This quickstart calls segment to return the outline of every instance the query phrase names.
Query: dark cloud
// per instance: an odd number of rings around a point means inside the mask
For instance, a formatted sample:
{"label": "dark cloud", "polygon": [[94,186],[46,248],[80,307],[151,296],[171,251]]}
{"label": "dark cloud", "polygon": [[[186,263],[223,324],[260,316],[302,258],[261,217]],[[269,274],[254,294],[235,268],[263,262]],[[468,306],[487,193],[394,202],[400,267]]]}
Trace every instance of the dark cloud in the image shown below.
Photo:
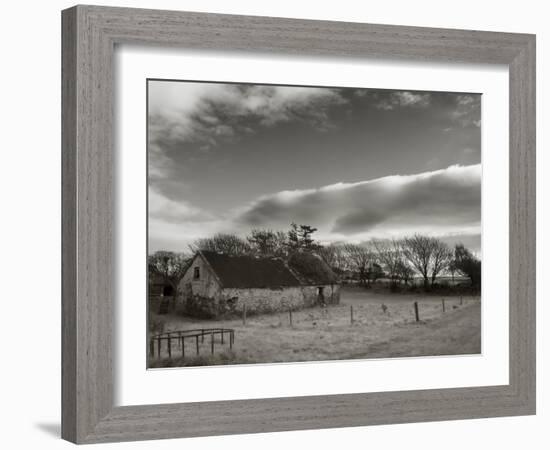
{"label": "dark cloud", "polygon": [[329,89],[298,87],[284,87],[260,85],[238,85],[226,84],[221,89],[218,84],[210,91],[202,92],[193,102],[194,108],[174,111],[169,114],[158,112],[150,115],[150,142],[163,147],[191,143],[193,149],[205,150],[242,135],[255,132],[259,129],[286,122],[303,122],[318,131],[324,131],[332,127],[328,111],[331,106],[347,102],[337,89]]}
{"label": "dark cloud", "polygon": [[447,169],[407,176],[393,176],[364,182],[333,185],[317,189],[297,191],[287,191],[264,197],[255,202],[241,214],[238,220],[241,224],[250,226],[285,225],[292,221],[307,223],[325,230],[329,233],[351,236],[381,230],[400,230],[404,232],[419,230],[448,231],[463,228],[479,226],[481,210],[481,169],[478,165],[469,167],[454,166]]}
{"label": "dark cloud", "polygon": [[363,209],[345,214],[337,218],[333,227],[333,231],[344,234],[353,234],[357,232],[368,231],[385,221],[388,217],[387,212],[381,209],[377,209],[370,207],[364,207]]}

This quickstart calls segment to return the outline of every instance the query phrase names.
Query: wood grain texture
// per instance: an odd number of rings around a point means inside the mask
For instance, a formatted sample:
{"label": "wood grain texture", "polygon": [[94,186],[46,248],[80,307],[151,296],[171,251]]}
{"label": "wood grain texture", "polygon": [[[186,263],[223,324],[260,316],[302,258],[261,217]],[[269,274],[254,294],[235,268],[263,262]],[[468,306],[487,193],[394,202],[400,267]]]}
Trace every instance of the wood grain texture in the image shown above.
{"label": "wood grain texture", "polygon": [[64,43],[63,68],[64,97],[63,134],[67,137],[63,141],[63,213],[69,226],[63,232],[63,280],[68,289],[62,292],[63,316],[63,401],[73,405],[67,413],[63,413],[62,436],[78,442],[91,433],[98,422],[111,411],[113,394],[111,352],[113,290],[112,283],[112,227],[113,221],[112,184],[112,43],[107,35],[96,27],[84,8],[74,8],[65,12],[63,20]]}
{"label": "wood grain texture", "polygon": [[76,425],[76,348],[77,337],[76,332],[76,300],[77,296],[76,285],[76,269],[77,265],[76,250],[76,147],[76,63],[77,59],[76,46],[76,10],[73,9],[62,15],[62,33],[64,37],[62,45],[62,179],[62,335],[62,435],[67,439],[74,441],[76,437],[75,431]]}
{"label": "wood grain texture", "polygon": [[[71,442],[84,443],[260,432],[528,414],[535,413],[535,39],[533,35],[381,25],[86,6],[79,6],[63,11],[62,103],[63,241],[62,337],[63,371],[62,403],[62,436]],[[113,230],[114,202],[113,158],[113,55],[115,43],[184,47],[189,49],[258,52],[306,57],[314,55],[335,58],[377,58],[509,65],[510,75],[510,384],[503,386],[301,397],[160,405],[113,407],[113,377],[112,360],[114,293]]]}
{"label": "wood grain texture", "polygon": [[509,192],[510,202],[509,206],[510,210],[509,230],[510,234],[510,278],[509,282],[510,300],[510,384],[518,389],[518,396],[535,410],[536,376],[535,314],[536,294],[536,172],[535,168],[536,150],[536,117],[535,42],[533,38],[519,53],[509,65],[510,81],[510,153],[509,157],[510,177]]}

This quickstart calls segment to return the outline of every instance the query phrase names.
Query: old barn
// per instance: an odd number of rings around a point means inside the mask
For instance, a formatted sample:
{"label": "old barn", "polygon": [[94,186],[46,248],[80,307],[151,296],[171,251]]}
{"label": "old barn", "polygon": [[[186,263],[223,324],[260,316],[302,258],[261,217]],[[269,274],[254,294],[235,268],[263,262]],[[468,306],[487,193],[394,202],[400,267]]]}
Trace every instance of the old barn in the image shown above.
{"label": "old barn", "polygon": [[286,261],[280,258],[271,257],[235,256],[206,251],[198,251],[179,285],[186,314],[204,317],[217,317],[233,314],[239,314],[246,308],[247,313],[258,313],[273,312],[327,304],[338,304],[340,297],[340,281],[330,268],[319,256],[309,253],[297,253]]}

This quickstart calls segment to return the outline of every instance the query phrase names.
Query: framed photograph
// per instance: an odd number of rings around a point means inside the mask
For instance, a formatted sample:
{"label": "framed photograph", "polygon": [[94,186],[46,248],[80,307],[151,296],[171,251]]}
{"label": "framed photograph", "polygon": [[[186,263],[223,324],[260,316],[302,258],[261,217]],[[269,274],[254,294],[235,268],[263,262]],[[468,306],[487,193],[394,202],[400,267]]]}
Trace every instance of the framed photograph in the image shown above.
{"label": "framed photograph", "polygon": [[87,443],[215,435],[535,414],[535,39],[534,35],[87,6],[76,6],[62,12],[63,152],[63,299],[62,436],[70,442]]}
{"label": "framed photograph", "polygon": [[[147,81],[148,103],[148,316],[148,368],[421,356],[481,354],[481,94],[300,86],[290,86],[151,79]],[[446,315],[450,322],[422,337],[425,323],[438,324]]]}

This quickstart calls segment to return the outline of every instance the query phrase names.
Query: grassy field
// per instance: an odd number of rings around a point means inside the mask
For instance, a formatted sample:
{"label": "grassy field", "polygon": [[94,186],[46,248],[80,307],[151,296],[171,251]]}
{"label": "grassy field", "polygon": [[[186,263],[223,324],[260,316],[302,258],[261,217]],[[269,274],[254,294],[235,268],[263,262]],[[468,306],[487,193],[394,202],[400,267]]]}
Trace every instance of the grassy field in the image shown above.
{"label": "grassy field", "polygon": [[[155,317],[164,322],[164,331],[216,327],[231,328],[235,330],[235,343],[230,351],[227,337],[222,346],[220,336],[215,339],[215,351],[212,355],[210,337],[199,343],[199,354],[197,357],[194,339],[186,341],[185,350],[186,358],[181,358],[181,347],[174,343],[172,350],[172,359],[168,359],[167,351],[163,346],[160,359],[157,355],[148,362],[151,367],[190,366],[220,364],[240,364],[374,358],[481,353],[481,314],[479,297],[439,296],[411,294],[393,294],[385,290],[378,291],[355,287],[346,287],[342,289],[341,305],[324,308],[316,308],[293,312],[291,326],[289,313],[270,314],[248,317],[244,326],[242,318],[227,320],[202,320],[171,314]],[[414,302],[418,302],[420,321],[415,321]],[[350,315],[353,308],[353,323]],[[446,305],[444,313],[442,299]]]}

